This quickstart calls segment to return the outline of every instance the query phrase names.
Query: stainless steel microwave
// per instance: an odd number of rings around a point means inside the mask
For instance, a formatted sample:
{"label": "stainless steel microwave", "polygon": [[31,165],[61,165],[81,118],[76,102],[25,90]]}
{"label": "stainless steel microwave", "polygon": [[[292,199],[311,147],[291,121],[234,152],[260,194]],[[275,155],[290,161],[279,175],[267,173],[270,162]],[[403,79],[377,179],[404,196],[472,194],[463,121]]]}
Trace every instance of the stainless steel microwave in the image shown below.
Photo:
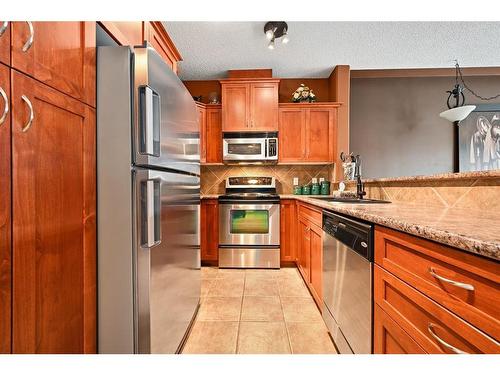
{"label": "stainless steel microwave", "polygon": [[227,164],[275,164],[278,160],[278,132],[227,132],[223,134],[223,162]]}

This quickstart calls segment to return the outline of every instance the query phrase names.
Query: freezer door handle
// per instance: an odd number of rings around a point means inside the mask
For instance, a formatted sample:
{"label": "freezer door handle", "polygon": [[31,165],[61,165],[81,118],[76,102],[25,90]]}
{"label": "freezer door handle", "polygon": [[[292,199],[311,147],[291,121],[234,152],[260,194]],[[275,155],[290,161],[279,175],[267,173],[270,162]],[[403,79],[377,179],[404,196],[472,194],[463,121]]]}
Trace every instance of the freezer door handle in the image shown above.
{"label": "freezer door handle", "polygon": [[160,180],[148,180],[141,182],[141,247],[148,248],[158,245],[161,241],[160,221],[161,217],[160,185]]}
{"label": "freezer door handle", "polygon": [[139,88],[140,134],[140,153],[150,155],[156,157],[160,157],[160,134],[161,112],[161,106],[160,95],[149,86],[141,86]]}

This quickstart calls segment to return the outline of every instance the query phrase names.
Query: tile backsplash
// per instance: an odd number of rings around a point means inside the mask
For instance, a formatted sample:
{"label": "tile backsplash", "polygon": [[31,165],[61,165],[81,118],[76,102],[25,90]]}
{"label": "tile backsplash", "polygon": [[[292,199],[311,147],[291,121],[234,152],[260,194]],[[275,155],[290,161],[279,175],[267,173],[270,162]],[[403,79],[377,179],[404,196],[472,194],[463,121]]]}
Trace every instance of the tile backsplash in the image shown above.
{"label": "tile backsplash", "polygon": [[225,179],[230,176],[271,176],[276,177],[277,189],[279,194],[293,194],[293,177],[299,177],[299,185],[310,183],[312,178],[324,178],[332,182],[334,173],[334,164],[327,165],[284,165],[262,166],[244,166],[232,165],[234,166],[222,165],[201,166],[201,195],[216,194],[222,194],[225,190]]}
{"label": "tile backsplash", "polygon": [[[400,202],[422,204],[434,206],[447,207],[500,212],[500,177],[487,178],[441,179],[426,181],[419,180],[407,181],[387,181],[369,182],[365,183],[365,189],[368,198],[388,200],[394,202]],[[349,183],[346,189],[355,191],[356,187],[354,183]]]}

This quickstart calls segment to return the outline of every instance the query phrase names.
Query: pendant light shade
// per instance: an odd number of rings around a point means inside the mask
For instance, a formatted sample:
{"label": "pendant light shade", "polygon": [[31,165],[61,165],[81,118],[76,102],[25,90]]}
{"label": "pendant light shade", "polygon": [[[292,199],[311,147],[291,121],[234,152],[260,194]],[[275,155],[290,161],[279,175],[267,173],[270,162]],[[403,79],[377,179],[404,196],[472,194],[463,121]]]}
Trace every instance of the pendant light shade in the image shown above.
{"label": "pendant light shade", "polygon": [[476,107],[475,105],[466,105],[464,106],[460,106],[455,108],[449,109],[440,113],[439,116],[449,121],[454,123],[456,122],[457,123],[465,119]]}

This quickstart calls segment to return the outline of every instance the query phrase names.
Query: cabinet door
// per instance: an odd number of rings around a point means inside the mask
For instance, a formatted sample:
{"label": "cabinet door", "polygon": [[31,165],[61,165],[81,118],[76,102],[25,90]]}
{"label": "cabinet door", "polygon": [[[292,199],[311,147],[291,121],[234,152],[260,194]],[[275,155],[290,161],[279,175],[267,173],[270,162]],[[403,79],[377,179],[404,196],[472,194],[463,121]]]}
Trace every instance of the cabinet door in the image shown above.
{"label": "cabinet door", "polygon": [[200,134],[200,162],[205,164],[206,160],[206,145],[207,141],[206,136],[206,112],[204,107],[197,105],[198,117],[199,128]]}
{"label": "cabinet door", "polygon": [[300,236],[299,245],[299,266],[306,284],[310,284],[310,229],[308,223],[302,219],[299,218],[299,231]]}
{"label": "cabinet door", "polygon": [[374,354],[425,354],[425,351],[391,318],[376,304],[374,306]]}
{"label": "cabinet door", "polygon": [[249,84],[222,84],[222,125],[223,131],[246,131],[250,130],[249,125]]}
{"label": "cabinet door", "polygon": [[334,109],[311,108],[307,110],[306,119],[307,126],[306,139],[306,161],[313,162],[333,162],[333,157],[334,153],[333,146],[335,138],[334,133]]}
{"label": "cabinet door", "polygon": [[8,67],[0,64],[0,163],[0,353],[11,353],[11,268],[12,264],[11,257],[11,145],[11,126],[10,121],[11,117],[9,108],[10,94],[10,71]]}
{"label": "cabinet door", "polygon": [[278,83],[264,83],[254,83],[250,84],[250,130],[255,131],[274,131],[278,130]]}
{"label": "cabinet door", "polygon": [[222,163],[222,115],[220,107],[218,108],[207,108],[206,113],[206,146],[206,163]]}
{"label": "cabinet door", "polygon": [[201,205],[201,231],[200,229],[201,237],[201,261],[218,261],[219,230],[218,228],[219,218],[219,208],[217,199],[203,199]]}
{"label": "cabinet door", "polygon": [[10,66],[10,37],[11,33],[10,28],[10,21],[0,21],[0,62]]}
{"label": "cabinet door", "polygon": [[283,108],[279,110],[279,131],[278,135],[279,139],[279,162],[285,163],[288,162],[292,162],[303,161],[306,153],[306,128],[305,124],[306,116],[306,111],[302,109],[295,109]]}
{"label": "cabinet door", "polygon": [[322,306],[322,237],[322,229],[315,225],[310,225],[310,271],[311,287],[312,294],[318,306]]}
{"label": "cabinet door", "polygon": [[[12,67],[54,88],[88,104],[95,107],[95,87],[96,49],[95,22],[13,22],[11,31],[12,59]],[[32,42],[29,46],[30,34],[32,38]],[[32,32],[29,30],[32,25]]]}
{"label": "cabinet door", "polygon": [[163,59],[171,68],[177,74],[177,63],[180,58],[173,50],[174,48],[173,44],[165,30],[161,22],[149,22],[148,29],[148,41],[155,50],[161,55]]}
{"label": "cabinet door", "polygon": [[296,215],[296,207],[295,200],[291,199],[289,200],[281,200],[280,232],[281,261],[292,262],[296,260],[296,224],[297,220]]}
{"label": "cabinet door", "polygon": [[[95,163],[95,111],[90,107],[18,72],[12,71],[12,139],[13,247],[13,353],[96,353],[96,292]],[[29,128],[30,113],[34,116]],[[21,99],[24,94],[27,100]]]}

